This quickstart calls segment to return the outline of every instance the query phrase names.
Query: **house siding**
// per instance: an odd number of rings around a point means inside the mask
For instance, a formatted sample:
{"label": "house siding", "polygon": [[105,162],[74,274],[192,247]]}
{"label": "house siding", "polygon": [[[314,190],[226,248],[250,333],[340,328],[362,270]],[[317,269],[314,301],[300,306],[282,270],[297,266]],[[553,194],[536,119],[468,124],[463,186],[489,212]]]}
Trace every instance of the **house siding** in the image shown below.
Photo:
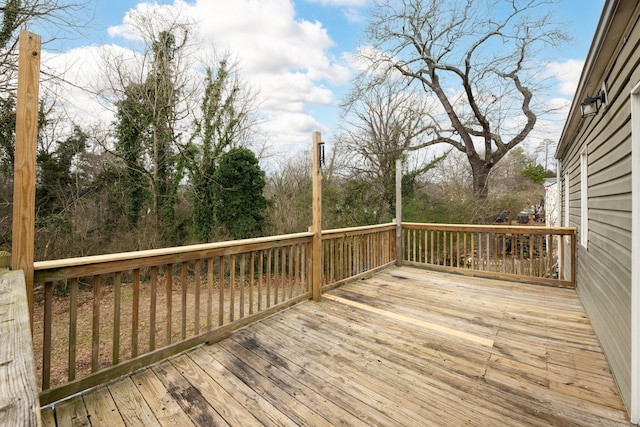
{"label": "house siding", "polygon": [[576,256],[576,282],[577,290],[595,331],[601,343],[626,405],[630,408],[631,390],[631,207],[632,202],[631,157],[631,127],[630,92],[640,79],[640,31],[633,23],[637,19],[639,6],[635,5],[635,10],[626,33],[628,37],[619,41],[616,50],[604,68],[607,72],[600,76],[590,76],[591,88],[597,92],[602,82],[606,83],[608,104],[596,117],[583,119],[574,135],[562,135],[571,139],[559,158],[570,178],[569,194],[561,197],[569,197],[569,226],[578,227],[578,234],[585,232],[579,229],[581,222],[581,193],[580,154],[586,143],[587,151],[588,223],[588,242],[586,246],[578,245]]}

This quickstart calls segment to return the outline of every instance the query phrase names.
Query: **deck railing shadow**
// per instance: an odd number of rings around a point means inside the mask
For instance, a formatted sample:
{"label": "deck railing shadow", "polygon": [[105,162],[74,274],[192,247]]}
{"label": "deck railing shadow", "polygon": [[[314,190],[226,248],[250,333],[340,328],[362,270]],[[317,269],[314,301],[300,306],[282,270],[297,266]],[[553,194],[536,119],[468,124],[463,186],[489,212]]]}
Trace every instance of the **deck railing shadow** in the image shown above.
{"label": "deck railing shadow", "polygon": [[[41,404],[45,405],[138,369],[205,342],[214,342],[228,336],[232,331],[311,297],[312,248],[313,232],[99,256],[39,262],[35,263],[34,284],[33,337]],[[564,228],[473,226],[403,223],[403,262],[437,269],[571,287],[574,267],[572,262],[574,243],[574,229]],[[322,231],[322,290],[326,291],[346,281],[372,274],[396,262],[396,224],[391,224]]]}

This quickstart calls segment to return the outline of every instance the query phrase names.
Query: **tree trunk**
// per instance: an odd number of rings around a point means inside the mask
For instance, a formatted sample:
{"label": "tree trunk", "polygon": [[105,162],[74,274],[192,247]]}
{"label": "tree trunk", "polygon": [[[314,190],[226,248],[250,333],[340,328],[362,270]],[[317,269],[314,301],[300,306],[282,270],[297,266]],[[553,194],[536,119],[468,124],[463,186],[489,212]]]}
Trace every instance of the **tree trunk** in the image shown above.
{"label": "tree trunk", "polygon": [[489,173],[492,167],[492,165],[478,158],[476,159],[470,159],[473,177],[473,193],[477,201],[482,202],[486,200],[489,192],[488,181]]}

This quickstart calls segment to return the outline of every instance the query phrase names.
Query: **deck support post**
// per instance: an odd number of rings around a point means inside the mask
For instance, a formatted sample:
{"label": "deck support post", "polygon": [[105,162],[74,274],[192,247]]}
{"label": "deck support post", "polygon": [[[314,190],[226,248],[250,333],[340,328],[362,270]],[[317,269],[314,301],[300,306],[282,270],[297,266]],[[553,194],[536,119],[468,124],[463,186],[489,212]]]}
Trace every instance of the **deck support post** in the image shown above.
{"label": "deck support post", "polygon": [[313,139],[312,155],[313,165],[313,172],[312,176],[313,182],[312,194],[313,200],[312,204],[313,220],[312,233],[313,231],[312,256],[312,299],[317,302],[320,300],[322,284],[322,202],[321,194],[322,192],[322,179],[321,164],[323,149],[323,144],[320,132],[313,132]]}
{"label": "deck support post", "polygon": [[402,185],[402,161],[399,157],[396,161],[395,173],[396,195],[396,235],[395,243],[396,245],[396,266],[402,266],[403,256],[402,233],[402,198],[401,193]]}
{"label": "deck support post", "polygon": [[17,89],[14,178],[12,239],[12,249],[11,266],[12,270],[23,270],[25,278],[25,285],[29,312],[32,320],[33,306],[34,263],[35,207],[36,177],[36,148],[38,129],[40,55],[41,51],[41,37],[22,29],[19,38],[18,85]]}

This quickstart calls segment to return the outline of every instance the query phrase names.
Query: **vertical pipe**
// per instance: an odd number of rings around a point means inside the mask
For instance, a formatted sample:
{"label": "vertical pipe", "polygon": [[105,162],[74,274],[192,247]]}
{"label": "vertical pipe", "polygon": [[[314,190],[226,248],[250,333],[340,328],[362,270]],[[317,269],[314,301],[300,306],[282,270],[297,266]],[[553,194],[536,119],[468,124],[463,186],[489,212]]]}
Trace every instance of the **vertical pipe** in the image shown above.
{"label": "vertical pipe", "polygon": [[320,167],[320,148],[322,144],[320,132],[313,132],[313,145],[312,149],[313,161],[313,187],[312,191],[313,201],[313,224],[312,228],[313,236],[312,259],[312,298],[315,302],[320,301],[322,281],[322,228],[321,224],[322,220],[322,201],[321,197],[322,183],[322,175]]}
{"label": "vertical pipe", "polygon": [[402,249],[402,200],[401,189],[402,167],[402,162],[400,158],[397,158],[395,167],[396,201],[396,266],[401,267],[404,253]]}

